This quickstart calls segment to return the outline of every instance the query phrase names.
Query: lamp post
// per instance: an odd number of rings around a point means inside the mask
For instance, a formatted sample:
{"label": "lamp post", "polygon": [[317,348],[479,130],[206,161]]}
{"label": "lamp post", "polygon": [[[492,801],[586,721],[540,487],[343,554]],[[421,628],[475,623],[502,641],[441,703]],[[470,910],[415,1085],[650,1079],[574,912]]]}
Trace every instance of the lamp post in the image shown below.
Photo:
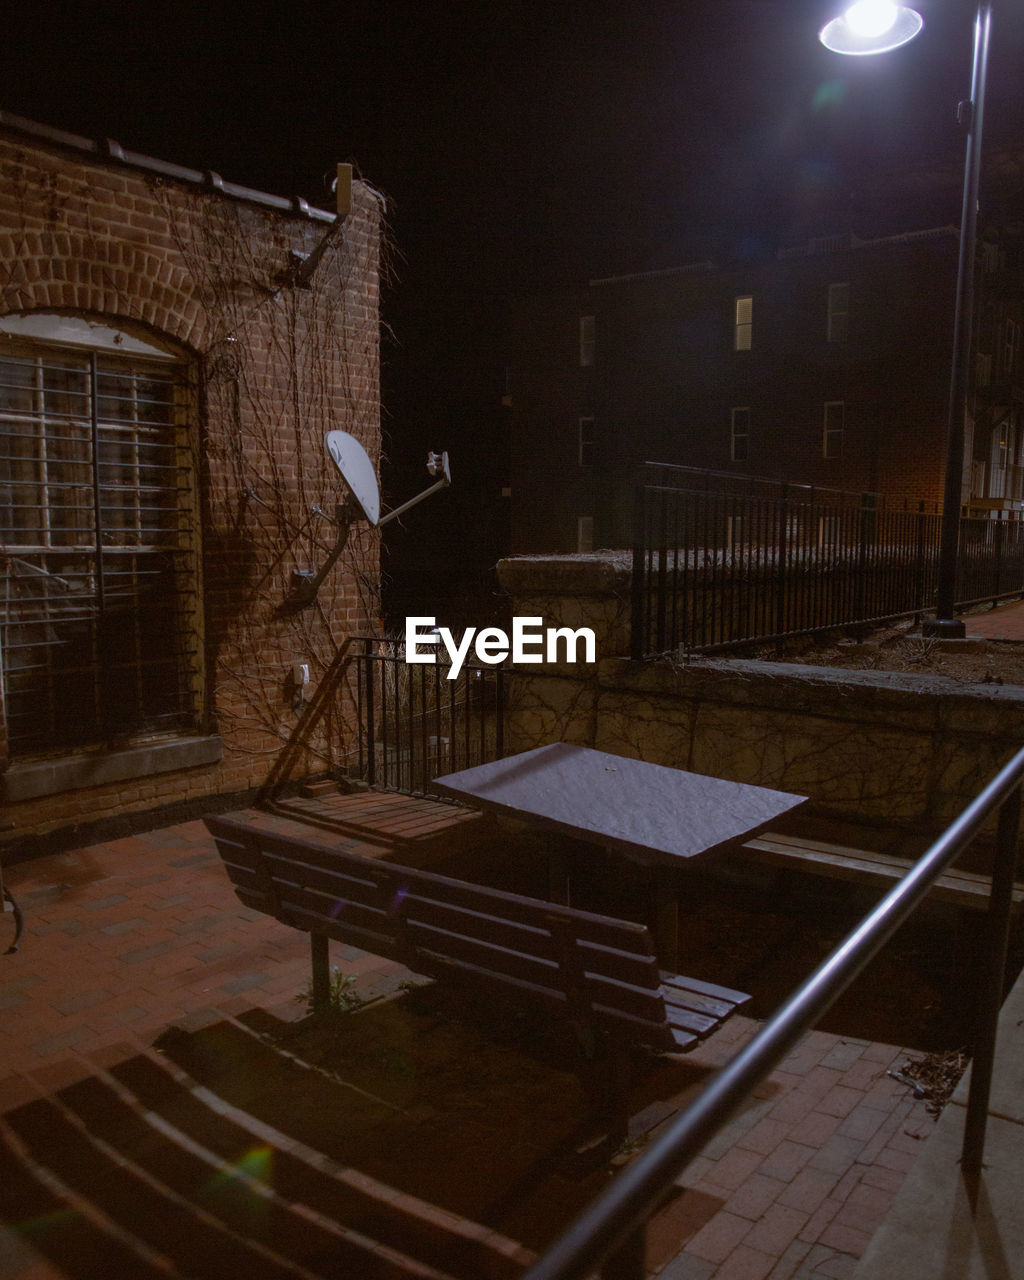
{"label": "lamp post", "polygon": [[[992,5],[984,0],[978,4],[975,21],[970,99],[959,104],[958,118],[967,132],[954,318],[953,347],[947,414],[947,445],[935,619],[923,623],[924,635],[955,638],[965,636],[965,624],[954,615],[964,456],[966,399],[969,382],[973,313],[978,198],[982,133],[992,14]],[[829,49],[840,54],[860,56],[886,52],[908,42],[920,32],[924,23],[916,11],[885,0],[861,0],[823,28],[818,38]]]}

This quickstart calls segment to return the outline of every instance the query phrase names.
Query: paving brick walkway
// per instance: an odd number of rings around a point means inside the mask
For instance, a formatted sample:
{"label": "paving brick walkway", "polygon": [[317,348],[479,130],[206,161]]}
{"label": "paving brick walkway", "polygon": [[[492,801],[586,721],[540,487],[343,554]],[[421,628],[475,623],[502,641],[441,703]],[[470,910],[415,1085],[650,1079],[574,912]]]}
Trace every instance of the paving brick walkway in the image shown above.
{"label": "paving brick walkway", "polygon": [[985,612],[964,617],[965,628],[967,637],[972,638],[1024,642],[1024,602],[1015,602]]}
{"label": "paving brick walkway", "polygon": [[[299,996],[310,983],[307,938],[241,906],[234,897],[203,823],[191,822],[11,867],[6,882],[26,915],[26,932],[18,953],[0,956],[0,1005],[4,1020],[0,1115],[11,1119],[27,1099],[64,1086],[133,1048],[143,1054],[168,1027],[195,1028],[257,1008],[294,1023],[305,1011]],[[898,1048],[812,1032],[681,1178],[680,1194],[660,1212],[650,1231],[649,1264],[665,1280],[842,1280],[850,1274],[934,1125],[921,1104],[885,1072],[903,1056]],[[316,821],[318,839],[330,830],[344,847],[399,861],[425,861],[429,841],[464,838],[474,817],[430,802],[371,795],[296,805],[283,823]],[[35,1252],[28,1229],[0,1231],[0,1277],[39,1280],[87,1274],[83,1267]],[[366,997],[394,990],[407,974],[398,966],[350,948],[334,948],[332,961]],[[685,1061],[696,1070],[720,1066],[757,1027],[751,1020],[737,1017]],[[18,1228],[17,1213],[7,1204],[8,1228]],[[197,1260],[193,1275],[213,1274]]]}

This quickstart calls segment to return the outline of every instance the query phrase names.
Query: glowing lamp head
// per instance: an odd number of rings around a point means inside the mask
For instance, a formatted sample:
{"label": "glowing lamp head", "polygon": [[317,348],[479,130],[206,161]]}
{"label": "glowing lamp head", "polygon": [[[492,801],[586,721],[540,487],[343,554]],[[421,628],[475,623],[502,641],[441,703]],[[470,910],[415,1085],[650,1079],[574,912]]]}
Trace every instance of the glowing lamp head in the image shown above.
{"label": "glowing lamp head", "polygon": [[890,0],[858,0],[842,14],[826,25],[819,34],[820,41],[833,52],[854,56],[866,56],[890,51],[912,40],[923,28],[923,18],[914,10],[897,4]]}
{"label": "glowing lamp head", "polygon": [[890,0],[859,0],[846,11],[845,17],[850,29],[859,36],[866,39],[877,39],[889,32],[896,21],[898,13],[898,6]]}

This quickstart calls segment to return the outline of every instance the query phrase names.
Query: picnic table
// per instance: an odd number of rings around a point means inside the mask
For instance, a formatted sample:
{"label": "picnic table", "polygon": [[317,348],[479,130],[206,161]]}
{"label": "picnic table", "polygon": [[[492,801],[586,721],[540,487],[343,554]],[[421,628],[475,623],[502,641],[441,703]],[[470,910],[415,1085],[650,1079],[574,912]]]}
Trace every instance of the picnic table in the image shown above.
{"label": "picnic table", "polygon": [[[433,784],[440,792],[471,806],[516,819],[613,851],[644,868],[650,905],[650,923],[659,957],[668,968],[676,968],[678,944],[677,895],[674,872],[685,863],[709,859],[736,849],[739,843],[768,827],[782,815],[804,803],[806,797],[695,773],[559,742],[437,778]],[[556,856],[551,864],[551,897],[569,902],[573,886],[563,863]]]}

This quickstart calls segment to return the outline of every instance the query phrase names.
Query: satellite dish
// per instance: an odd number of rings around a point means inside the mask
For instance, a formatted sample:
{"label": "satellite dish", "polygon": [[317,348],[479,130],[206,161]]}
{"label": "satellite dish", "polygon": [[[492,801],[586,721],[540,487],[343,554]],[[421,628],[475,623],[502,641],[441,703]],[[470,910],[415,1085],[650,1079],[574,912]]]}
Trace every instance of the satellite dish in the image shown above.
{"label": "satellite dish", "polygon": [[[340,430],[332,430],[324,436],[326,452],[333,461],[368,522],[378,528],[397,518],[432,494],[451,485],[451,470],[447,453],[429,453],[426,468],[435,481],[430,487],[381,518],[380,511],[380,495],[374,465],[362,445],[350,434]],[[322,582],[341,554],[346,544],[352,513],[339,503],[334,519],[327,517],[339,530],[335,545],[320,570],[294,570],[292,576],[292,592],[288,602],[295,607],[302,607],[312,603]],[[319,507],[313,507],[314,514],[325,516]]]}
{"label": "satellite dish", "polygon": [[340,430],[333,430],[325,434],[325,449],[335,464],[370,524],[374,526],[378,525],[380,517],[380,496],[374,465],[362,445],[350,434]]}

